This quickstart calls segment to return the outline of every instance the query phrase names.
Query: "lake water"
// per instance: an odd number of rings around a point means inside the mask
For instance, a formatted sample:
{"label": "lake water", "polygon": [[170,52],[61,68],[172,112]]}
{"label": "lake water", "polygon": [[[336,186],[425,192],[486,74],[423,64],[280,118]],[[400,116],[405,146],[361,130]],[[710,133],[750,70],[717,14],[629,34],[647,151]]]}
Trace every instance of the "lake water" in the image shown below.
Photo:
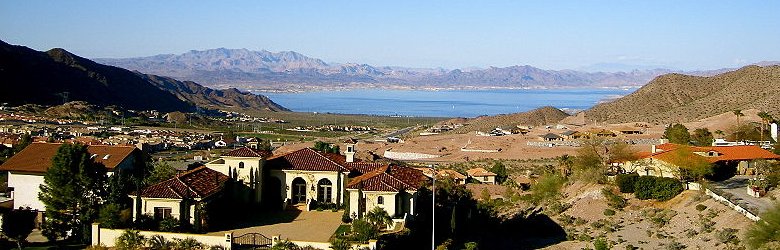
{"label": "lake water", "polygon": [[414,90],[402,90],[358,89],[356,90],[312,92],[292,93],[259,93],[267,96],[277,103],[294,111],[303,112],[385,115],[418,116],[441,117],[471,117],[521,112],[544,106],[552,106],[562,109],[580,110],[590,108],[602,100],[614,98],[631,93],[634,90],[610,89],[569,89],[535,90],[517,89],[480,90],[448,90],[436,91]]}

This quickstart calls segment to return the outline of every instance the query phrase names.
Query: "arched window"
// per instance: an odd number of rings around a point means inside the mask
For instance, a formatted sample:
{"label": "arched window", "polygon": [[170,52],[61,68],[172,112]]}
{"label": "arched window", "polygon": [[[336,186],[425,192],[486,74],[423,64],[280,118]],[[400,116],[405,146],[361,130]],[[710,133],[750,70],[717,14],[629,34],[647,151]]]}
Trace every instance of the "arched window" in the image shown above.
{"label": "arched window", "polygon": [[384,200],[383,196],[379,196],[377,199],[377,204],[383,204],[384,202]]}
{"label": "arched window", "polygon": [[243,162],[239,162],[239,168],[244,168],[244,163]]}
{"label": "arched window", "polygon": [[317,199],[319,202],[328,203],[333,203],[332,198],[332,183],[329,179],[324,178],[320,180],[319,181],[317,185]]}

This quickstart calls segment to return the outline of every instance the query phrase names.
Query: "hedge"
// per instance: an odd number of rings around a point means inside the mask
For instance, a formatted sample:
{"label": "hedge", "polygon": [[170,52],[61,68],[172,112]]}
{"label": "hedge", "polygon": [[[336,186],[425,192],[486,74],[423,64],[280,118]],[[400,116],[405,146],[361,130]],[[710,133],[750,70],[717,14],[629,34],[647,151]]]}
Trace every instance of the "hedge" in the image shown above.
{"label": "hedge", "polygon": [[656,199],[660,201],[668,200],[676,196],[684,190],[682,183],[678,180],[673,178],[649,176],[638,176],[635,183],[634,188],[636,198],[641,199]]}
{"label": "hedge", "polygon": [[615,182],[619,189],[621,193],[634,193],[634,188],[636,180],[639,176],[639,175],[635,173],[630,173],[632,174],[620,174],[616,176]]}

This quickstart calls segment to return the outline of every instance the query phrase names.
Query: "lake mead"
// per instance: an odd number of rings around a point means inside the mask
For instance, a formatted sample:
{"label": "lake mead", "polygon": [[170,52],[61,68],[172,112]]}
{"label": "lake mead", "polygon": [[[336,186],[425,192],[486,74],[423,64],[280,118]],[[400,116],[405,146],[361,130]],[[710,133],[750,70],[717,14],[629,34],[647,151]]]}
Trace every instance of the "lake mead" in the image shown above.
{"label": "lake mead", "polygon": [[482,115],[491,115],[521,112],[544,106],[553,106],[560,109],[581,110],[590,108],[602,100],[615,98],[631,93],[634,89],[627,90],[621,89],[506,89],[480,90],[442,90],[436,91],[412,90],[356,89],[354,90],[289,93],[259,93],[267,96],[280,105],[297,112],[309,112],[355,114],[445,117],[474,117]]}

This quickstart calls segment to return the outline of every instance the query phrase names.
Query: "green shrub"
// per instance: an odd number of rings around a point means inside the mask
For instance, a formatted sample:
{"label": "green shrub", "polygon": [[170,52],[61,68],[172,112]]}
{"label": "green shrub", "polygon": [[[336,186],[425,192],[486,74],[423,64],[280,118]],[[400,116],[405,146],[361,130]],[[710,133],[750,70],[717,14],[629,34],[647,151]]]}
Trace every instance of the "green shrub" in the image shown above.
{"label": "green shrub", "polygon": [[621,193],[634,193],[635,182],[639,176],[638,174],[634,173],[630,174],[620,174],[616,176],[615,182],[619,189]]}
{"label": "green shrub", "polygon": [[159,250],[157,249],[162,250],[170,249],[171,245],[162,235],[153,235],[147,242],[150,248],[152,249]]}
{"label": "green shrub", "polygon": [[336,238],[331,239],[330,244],[331,244],[330,248],[334,250],[347,250],[351,249],[351,245],[348,241],[344,239],[339,237],[334,237]]}
{"label": "green shrub", "polygon": [[668,200],[676,196],[684,190],[682,183],[678,180],[673,178],[649,176],[639,176],[635,182],[634,191],[636,198],[641,199],[656,199],[660,201]]}
{"label": "green shrub", "polygon": [[594,248],[596,250],[608,250],[610,249],[609,244],[606,239],[602,238],[598,238],[593,241]]}
{"label": "green shrub", "polygon": [[352,229],[354,240],[363,242],[376,238],[378,233],[378,229],[372,224],[364,220],[357,219],[359,220],[353,220],[352,225]]}
{"label": "green shrub", "polygon": [[185,239],[174,239],[173,242],[173,248],[171,249],[178,250],[182,250],[199,249],[203,249],[204,245],[193,238],[187,238]]}
{"label": "green shrub", "polygon": [[165,232],[175,232],[179,231],[180,227],[180,224],[178,220],[172,217],[169,217],[164,219],[159,222],[159,230]]}
{"label": "green shrub", "polygon": [[610,209],[605,209],[603,213],[606,216],[613,216],[617,213],[614,210]]}
{"label": "green shrub", "polygon": [[698,211],[702,211],[707,209],[707,206],[702,204],[697,204],[695,207],[696,210]]}
{"label": "green shrub", "polygon": [[113,229],[120,228],[124,226],[120,216],[121,210],[120,206],[116,204],[105,204],[101,209],[99,213],[99,220],[102,227]]}
{"label": "green shrub", "polygon": [[464,244],[465,249],[468,250],[478,250],[478,243],[476,242],[468,242]]}
{"label": "green shrub", "polygon": [[122,250],[134,250],[143,248],[145,244],[145,240],[138,230],[125,230],[115,241],[115,248]]}
{"label": "green shrub", "polygon": [[614,209],[620,210],[626,207],[627,206],[627,202],[622,196],[615,194],[611,188],[605,187],[607,188],[602,189],[602,193],[605,197],[607,200],[608,205]]}

